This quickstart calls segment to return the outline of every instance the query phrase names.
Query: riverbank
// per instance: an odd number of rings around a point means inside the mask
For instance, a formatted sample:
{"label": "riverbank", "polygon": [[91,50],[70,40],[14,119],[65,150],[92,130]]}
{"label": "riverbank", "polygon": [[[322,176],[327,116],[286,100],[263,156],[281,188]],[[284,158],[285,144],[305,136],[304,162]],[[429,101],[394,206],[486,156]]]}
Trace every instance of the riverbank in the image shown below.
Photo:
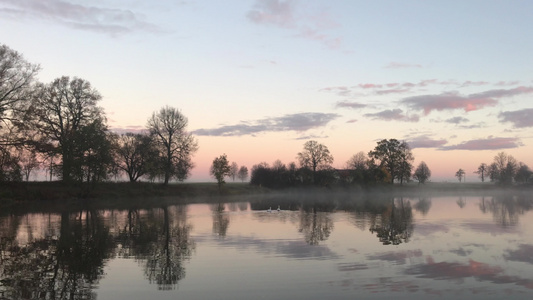
{"label": "riverbank", "polygon": [[460,183],[432,182],[422,185],[411,183],[400,185],[382,185],[369,187],[341,186],[329,188],[323,187],[302,187],[293,189],[273,190],[244,183],[226,183],[220,191],[216,183],[172,183],[167,186],[157,183],[149,183],[109,182],[92,185],[68,185],[61,182],[20,182],[0,185],[0,208],[4,209],[31,208],[38,210],[69,210],[89,206],[95,208],[110,208],[137,207],[141,208],[180,204],[250,201],[256,198],[271,198],[286,197],[290,199],[295,198],[330,199],[345,195],[360,195],[366,197],[380,197],[384,196],[405,197],[428,197],[440,195],[489,195],[510,193],[529,193],[533,192],[533,185],[523,186],[502,187],[492,183]]}
{"label": "riverbank", "polygon": [[97,207],[110,208],[123,205],[130,205],[148,206],[172,204],[180,204],[216,201],[217,198],[269,193],[268,189],[263,188],[244,183],[227,183],[219,190],[217,183],[173,183],[166,186],[156,183],[103,182],[95,185],[81,184],[67,184],[60,182],[21,182],[0,185],[0,208],[23,206],[54,207],[63,206],[91,205]]}

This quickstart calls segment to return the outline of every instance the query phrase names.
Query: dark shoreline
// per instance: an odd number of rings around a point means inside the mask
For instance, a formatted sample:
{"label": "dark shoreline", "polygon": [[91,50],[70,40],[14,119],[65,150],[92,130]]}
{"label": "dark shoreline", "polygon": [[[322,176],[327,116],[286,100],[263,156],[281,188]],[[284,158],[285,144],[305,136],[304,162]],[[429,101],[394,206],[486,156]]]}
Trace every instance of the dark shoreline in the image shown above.
{"label": "dark shoreline", "polygon": [[0,209],[11,212],[24,210],[43,211],[75,210],[80,208],[103,209],[119,209],[133,207],[144,208],[196,203],[214,203],[247,201],[254,200],[263,201],[270,198],[296,197],[327,200],[339,197],[360,198],[392,196],[397,197],[467,196],[489,196],[493,195],[531,193],[533,189],[533,185],[502,187],[492,183],[428,183],[424,185],[413,183],[402,185],[379,185],[368,187],[344,186],[328,187],[304,187],[278,190],[274,190],[244,183],[231,183],[225,184],[220,191],[216,183],[176,183],[165,186],[158,183],[131,183],[127,182],[111,183],[100,183],[93,186],[85,184],[81,185],[67,185],[61,182],[20,182],[0,185]]}

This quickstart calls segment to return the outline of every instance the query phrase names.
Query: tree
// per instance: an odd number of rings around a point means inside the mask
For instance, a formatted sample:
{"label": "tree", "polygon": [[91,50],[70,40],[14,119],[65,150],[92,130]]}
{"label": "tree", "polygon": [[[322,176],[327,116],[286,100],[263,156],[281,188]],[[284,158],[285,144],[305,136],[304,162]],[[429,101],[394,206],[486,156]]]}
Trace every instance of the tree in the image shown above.
{"label": "tree", "polygon": [[413,175],[413,177],[414,179],[419,181],[419,183],[425,184],[426,181],[430,178],[431,174],[431,172],[427,165],[423,160],[418,166],[415,171]]}
{"label": "tree", "polygon": [[168,185],[170,178],[174,177],[181,181],[186,179],[194,165],[191,160],[191,156],[198,150],[197,142],[193,136],[185,130],[189,120],[177,109],[167,106],[162,108],[158,112],[154,112],[148,121],[148,128],[150,132],[154,136],[160,147],[163,159],[164,181],[164,185]]}
{"label": "tree", "polygon": [[40,84],[36,95],[33,100],[30,108],[26,114],[32,125],[40,134],[40,148],[58,153],[62,161],[61,168],[62,179],[65,181],[71,181],[74,177],[74,165],[77,158],[75,151],[76,146],[75,142],[77,135],[83,126],[87,126],[92,123],[98,120],[103,124],[105,120],[101,108],[96,105],[101,98],[100,94],[94,89],[88,81],[78,78],[72,78],[64,76],[47,85]]}
{"label": "tree", "polygon": [[317,169],[321,168],[325,168],[329,166],[333,161],[333,157],[326,146],[318,143],[318,142],[312,140],[304,143],[304,150],[297,155],[301,167],[311,169],[312,171],[312,182],[315,183],[315,177]]}
{"label": "tree", "polygon": [[24,176],[25,181],[29,181],[29,178],[32,171],[36,169],[39,169],[40,165],[40,163],[37,158],[37,154],[35,151],[31,151],[27,149],[22,149],[19,153],[19,162],[21,166],[21,170]]}
{"label": "tree", "polygon": [[403,180],[407,177],[407,173],[409,173],[409,178],[412,167],[411,163],[414,159],[409,146],[406,142],[401,142],[395,139],[384,139],[379,141],[373,151],[370,151],[368,156],[379,161],[379,166],[384,168],[389,172],[391,179],[391,184],[396,178],[403,184]]}
{"label": "tree", "polygon": [[236,162],[232,162],[230,166],[230,171],[228,175],[231,179],[232,177],[232,181],[235,181],[235,177],[236,177],[239,170],[238,166]]}
{"label": "tree", "polygon": [[521,183],[528,183],[533,174],[533,173],[527,165],[521,162],[520,161],[518,169],[514,178],[516,182]]}
{"label": "tree", "polygon": [[89,124],[81,126],[75,136],[74,141],[75,141],[73,150],[74,154],[73,171],[74,178],[81,182],[85,180],[88,182],[99,182],[106,179],[111,172],[114,161],[114,154],[115,148],[113,144],[113,139],[102,119],[96,119]]}
{"label": "tree", "polygon": [[248,177],[248,168],[245,166],[241,166],[238,172],[238,177],[243,183]]}
{"label": "tree", "polygon": [[348,169],[357,170],[363,170],[367,168],[367,158],[364,152],[362,151],[361,151],[356,154],[353,155],[346,163],[346,165]]}
{"label": "tree", "polygon": [[[39,65],[32,64],[26,61],[21,54],[11,49],[5,45],[0,45],[0,128],[6,126],[7,122],[15,120],[13,114],[26,106],[25,102],[30,102],[32,90],[31,87],[35,77],[40,68]],[[10,143],[10,141],[2,140],[0,144]]]}
{"label": "tree", "polygon": [[125,133],[118,137],[118,144],[117,153],[119,157],[117,160],[117,166],[128,175],[130,182],[134,182],[142,176],[148,173],[150,167],[159,156],[159,153],[152,138],[152,136],[145,134]]}
{"label": "tree", "polygon": [[508,185],[512,184],[513,180],[518,169],[518,163],[514,157],[510,155],[508,155],[504,152],[499,152],[494,158],[494,170],[496,179],[499,183],[504,185]]}
{"label": "tree", "polygon": [[231,170],[226,154],[224,154],[214,159],[211,166],[210,173],[213,177],[214,176],[217,181],[218,186],[220,191],[222,184],[224,184],[225,183],[224,178],[230,174]]}
{"label": "tree", "polygon": [[478,170],[473,173],[479,174],[479,176],[482,182],[484,182],[485,177],[488,172],[489,167],[488,166],[487,164],[483,163],[482,162],[478,168]]}
{"label": "tree", "polygon": [[458,178],[459,182],[463,182],[462,181],[465,175],[465,171],[463,169],[460,169],[456,172],[455,177],[457,177]]}

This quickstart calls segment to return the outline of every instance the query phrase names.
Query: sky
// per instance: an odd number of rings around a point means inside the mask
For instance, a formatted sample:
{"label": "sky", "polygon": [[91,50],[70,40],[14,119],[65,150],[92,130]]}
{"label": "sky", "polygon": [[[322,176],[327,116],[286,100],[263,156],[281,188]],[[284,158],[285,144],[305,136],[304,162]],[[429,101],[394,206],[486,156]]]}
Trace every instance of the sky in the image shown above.
{"label": "sky", "polygon": [[285,163],[295,162],[306,141],[315,140],[327,146],[334,158],[333,168],[344,168],[352,154],[372,151],[379,140],[393,138],[410,143],[416,166],[423,160],[431,170],[433,181],[456,181],[455,172],[461,168],[466,171],[466,181],[477,181],[476,169],[482,163],[491,163],[498,152],[505,152],[533,168],[533,75],[531,68],[533,45],[530,30],[533,26],[533,1],[466,1],[246,0],[217,1],[63,0],[0,0],[0,42],[23,54],[27,61],[41,65],[38,80],[47,83],[61,76],[79,77],[89,81],[102,95],[100,105],[105,111],[110,129],[116,132],[142,131],[152,113],[167,105],[178,109],[189,119],[188,129],[197,139],[199,147],[193,158],[195,165],[189,181],[210,181],[209,168],[214,158],[226,153],[229,160],[249,168],[261,162],[271,163],[278,159]]}

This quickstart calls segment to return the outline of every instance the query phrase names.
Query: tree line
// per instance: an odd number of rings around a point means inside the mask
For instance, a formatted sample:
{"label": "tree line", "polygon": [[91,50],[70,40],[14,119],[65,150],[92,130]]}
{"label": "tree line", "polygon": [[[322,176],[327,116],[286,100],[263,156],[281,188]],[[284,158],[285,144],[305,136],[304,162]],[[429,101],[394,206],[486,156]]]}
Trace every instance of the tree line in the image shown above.
{"label": "tree line", "polygon": [[[303,151],[297,154],[298,166],[294,161],[287,165],[278,160],[271,165],[265,162],[254,165],[251,172],[251,184],[273,188],[284,188],[310,185],[327,186],[337,185],[346,186],[354,185],[359,186],[369,186],[379,184],[388,184],[409,182],[414,180],[421,184],[427,183],[431,176],[431,171],[427,164],[422,160],[415,169],[413,163],[414,157],[407,142],[394,139],[384,139],[377,142],[375,148],[366,154],[362,151],[352,156],[345,164],[345,168],[341,169],[332,168],[333,158],[326,146],[315,141],[309,141],[304,144]],[[488,177],[493,182],[503,185],[530,183],[533,179],[533,173],[526,164],[519,162],[511,156],[503,152],[496,154],[493,164],[489,165],[482,163],[476,172],[483,182]],[[462,182],[466,172],[462,169],[458,170],[455,176]]]}
{"label": "tree line", "polygon": [[197,140],[187,131],[188,120],[178,109],[166,106],[155,112],[148,118],[145,133],[134,133],[116,134],[109,131],[104,111],[98,104],[102,97],[89,81],[75,77],[63,76],[48,83],[39,82],[36,77],[40,69],[39,65],[27,62],[21,54],[5,45],[0,45],[0,182],[28,180],[31,172],[39,168],[46,169],[51,179],[55,176],[65,182],[97,182],[118,176],[122,173],[127,174],[130,181],[136,181],[143,176],[152,181],[160,179],[167,185],[171,179],[184,180],[189,176],[193,165],[191,158],[198,148]]}

